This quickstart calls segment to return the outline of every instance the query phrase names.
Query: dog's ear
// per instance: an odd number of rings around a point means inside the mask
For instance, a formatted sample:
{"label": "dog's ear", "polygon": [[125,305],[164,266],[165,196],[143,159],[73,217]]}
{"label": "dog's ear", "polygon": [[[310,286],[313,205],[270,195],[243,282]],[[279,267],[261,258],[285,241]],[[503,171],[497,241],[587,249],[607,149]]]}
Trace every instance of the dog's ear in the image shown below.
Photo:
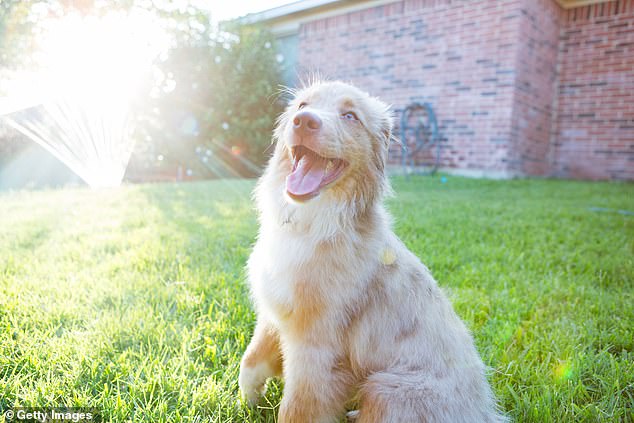
{"label": "dog's ear", "polygon": [[394,119],[391,107],[376,98],[373,98],[374,121],[376,122],[374,132],[375,136],[381,147],[386,153],[389,148],[390,143],[393,139]]}
{"label": "dog's ear", "polygon": [[373,133],[383,148],[388,149],[392,137],[394,122],[393,113],[391,107],[376,97],[370,97],[368,102],[370,106],[371,114],[370,118],[374,123]]}
{"label": "dog's ear", "polygon": [[393,137],[394,120],[393,115],[389,106],[386,106],[381,120],[380,127],[381,140],[384,145],[386,149],[389,149],[389,145]]}
{"label": "dog's ear", "polygon": [[393,129],[394,121],[392,113],[389,107],[378,99],[374,99],[374,106],[375,115],[374,119],[375,123],[374,134],[375,141],[373,147],[373,161],[377,169],[382,172],[384,171],[390,143],[393,138]]}

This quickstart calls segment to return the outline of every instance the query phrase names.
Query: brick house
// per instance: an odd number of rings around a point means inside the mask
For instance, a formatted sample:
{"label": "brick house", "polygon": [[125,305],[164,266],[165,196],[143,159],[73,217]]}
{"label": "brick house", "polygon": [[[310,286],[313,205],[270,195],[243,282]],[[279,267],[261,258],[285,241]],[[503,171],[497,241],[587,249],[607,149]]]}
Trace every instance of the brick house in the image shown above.
{"label": "brick house", "polygon": [[309,71],[349,81],[393,104],[396,114],[412,102],[431,102],[437,115],[442,145],[441,167],[455,173],[501,177],[528,175],[572,178],[634,180],[634,0],[593,1],[589,0],[305,0],[244,17],[246,22],[262,22],[276,32],[287,67],[285,76],[292,84],[296,75]]}

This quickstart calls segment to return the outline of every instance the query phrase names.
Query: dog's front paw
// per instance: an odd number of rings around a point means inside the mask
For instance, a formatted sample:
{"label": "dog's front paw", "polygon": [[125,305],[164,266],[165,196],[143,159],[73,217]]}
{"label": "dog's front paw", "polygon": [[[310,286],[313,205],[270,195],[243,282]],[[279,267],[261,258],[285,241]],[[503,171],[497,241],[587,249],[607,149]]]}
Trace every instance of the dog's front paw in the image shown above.
{"label": "dog's front paw", "polygon": [[256,404],[259,399],[266,391],[266,380],[271,374],[270,366],[265,363],[259,363],[254,366],[246,366],[242,363],[240,370],[239,378],[238,382],[242,397],[246,400],[248,404],[252,406]]}

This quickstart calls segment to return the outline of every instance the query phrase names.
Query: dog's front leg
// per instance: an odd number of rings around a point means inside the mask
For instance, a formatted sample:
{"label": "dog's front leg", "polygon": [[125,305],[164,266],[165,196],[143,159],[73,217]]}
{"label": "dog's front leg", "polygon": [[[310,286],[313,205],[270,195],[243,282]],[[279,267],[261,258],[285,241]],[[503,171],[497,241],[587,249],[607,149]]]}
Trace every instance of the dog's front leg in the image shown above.
{"label": "dog's front leg", "polygon": [[257,323],[252,339],[244,354],[241,362],[239,378],[239,384],[242,394],[250,404],[254,404],[264,392],[266,387],[266,380],[271,377],[281,375],[282,371],[282,356],[278,331],[273,325],[260,318]]}
{"label": "dog's front leg", "polygon": [[332,348],[303,344],[301,345],[290,345],[285,349],[284,366],[284,377],[285,381],[284,394],[280,408],[278,422],[283,423],[316,423],[337,422],[345,410],[345,403],[348,398],[352,384],[350,376],[341,362],[342,355],[336,354]]}

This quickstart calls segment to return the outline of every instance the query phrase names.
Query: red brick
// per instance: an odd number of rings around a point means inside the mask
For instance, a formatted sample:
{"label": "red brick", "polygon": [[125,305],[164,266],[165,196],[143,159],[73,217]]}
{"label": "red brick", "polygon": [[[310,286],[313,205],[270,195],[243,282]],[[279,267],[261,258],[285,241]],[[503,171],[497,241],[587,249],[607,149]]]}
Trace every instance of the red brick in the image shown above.
{"label": "red brick", "polygon": [[[391,103],[397,111],[414,102],[430,102],[435,109],[443,138],[442,166],[507,172],[512,174],[611,179],[634,179],[634,0],[613,1],[563,11],[554,0],[480,0],[467,3],[444,0],[402,0],[389,4],[306,23],[300,28],[299,69],[352,82]],[[399,160],[396,145],[394,159]]]}

